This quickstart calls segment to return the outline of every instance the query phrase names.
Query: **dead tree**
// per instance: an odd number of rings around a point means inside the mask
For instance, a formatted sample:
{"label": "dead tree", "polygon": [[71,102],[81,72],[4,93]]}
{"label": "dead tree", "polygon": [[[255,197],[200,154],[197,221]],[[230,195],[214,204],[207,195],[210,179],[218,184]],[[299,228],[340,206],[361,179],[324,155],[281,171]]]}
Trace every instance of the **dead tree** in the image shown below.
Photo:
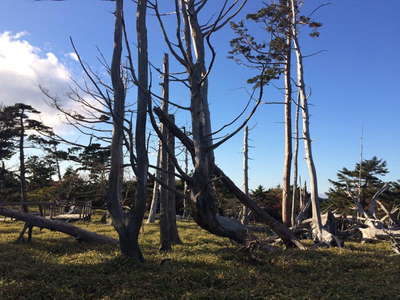
{"label": "dead tree", "polygon": [[[248,151],[249,148],[248,143],[248,135],[249,131],[248,126],[245,126],[244,132],[243,149],[243,179],[244,183],[243,184],[244,192],[248,197],[249,195],[249,191],[248,172],[248,162],[249,158]],[[248,220],[249,210],[245,205],[242,206],[241,217],[241,223],[243,224],[247,224]]]}
{"label": "dead tree", "polygon": [[[138,218],[132,218],[123,211],[121,203],[122,202],[123,158],[124,125],[125,111],[125,98],[126,92],[121,72],[121,63],[123,36],[123,0],[116,0],[114,43],[114,47],[111,68],[111,77],[114,94],[113,121],[113,133],[111,147],[111,166],[109,176],[109,183],[107,195],[107,207],[111,215],[113,221],[113,225],[119,236],[121,252],[125,255],[136,259],[142,262],[143,258],[141,253],[137,239],[141,223],[137,223]],[[138,192],[136,193],[139,197],[141,187],[138,179]],[[138,5],[138,13],[139,11],[139,3]],[[137,102],[140,102],[140,97]]]}
{"label": "dead tree", "polygon": [[319,202],[317,175],[315,165],[313,158],[311,134],[310,135],[308,99],[306,93],[306,89],[304,75],[304,70],[303,57],[299,43],[297,27],[298,21],[297,17],[298,7],[298,0],[290,0],[291,10],[291,25],[292,37],[297,63],[296,61],[297,69],[297,86],[299,91],[300,103],[302,110],[302,118],[303,122],[302,126],[303,134],[305,157],[308,169],[310,180],[310,186],[312,210],[313,226],[313,231],[314,239],[324,243],[328,235],[323,232]]}
{"label": "dead tree", "polygon": [[298,102],[296,106],[295,125],[295,130],[294,139],[295,143],[294,147],[293,166],[293,189],[292,196],[291,219],[291,226],[295,226],[296,222],[295,219],[296,209],[295,209],[297,204],[299,208],[300,211],[302,207],[301,195],[299,198],[299,192],[301,193],[301,187],[299,191],[298,185],[298,162],[299,140],[299,118],[300,106]]}
{"label": "dead tree", "polygon": [[292,105],[291,60],[292,53],[291,44],[291,31],[286,32],[285,53],[284,77],[285,89],[284,114],[285,135],[284,148],[284,162],[282,184],[282,220],[285,225],[290,226],[291,222],[291,210],[292,202],[290,198],[290,179],[291,175],[292,153],[292,111],[291,109]]}
{"label": "dead tree", "polygon": [[[139,244],[138,239],[146,208],[148,169],[148,161],[146,133],[147,111],[149,103],[147,37],[146,19],[147,9],[147,0],[137,0],[136,19],[136,31],[138,55],[137,75],[133,63],[133,59],[126,31],[123,14],[123,0],[116,0],[114,39],[114,45],[111,66],[109,66],[103,56],[102,63],[111,78],[111,84],[106,82],[88,66],[83,62],[73,42],[71,41],[81,66],[89,81],[81,85],[75,81],[76,89],[72,89],[69,98],[79,104],[83,109],[83,113],[77,113],[64,108],[59,104],[57,98],[53,97],[42,87],[42,91],[65,116],[69,124],[83,134],[93,136],[100,141],[111,144],[111,162],[106,203],[111,216],[113,225],[118,234],[121,253],[138,261],[144,260]],[[134,203],[134,207],[124,211],[122,207],[122,188],[124,163],[123,162],[123,145],[128,149],[130,165],[135,175],[137,183]],[[137,87],[136,111],[128,110],[132,117],[126,118],[125,96],[127,92],[128,80],[126,70],[130,72],[132,81]],[[123,41],[128,55],[128,66],[122,66]],[[55,134],[57,140],[81,147],[82,145],[68,141]],[[97,124],[108,124],[108,129],[96,128]],[[79,94],[84,93],[92,102]],[[135,122],[133,120],[132,113],[136,114]],[[108,135],[112,132],[112,138]]]}
{"label": "dead tree", "polygon": [[[147,224],[153,223],[155,222],[157,209],[159,205],[160,191],[160,186],[159,181],[161,177],[161,170],[157,169],[156,170],[156,176],[155,174],[156,180],[154,181],[152,199],[148,217],[147,222]],[[161,151],[161,142],[159,142],[159,144],[157,154],[157,162],[156,167],[159,168],[161,167],[160,161]]]}
{"label": "dead tree", "polygon": [[[226,16],[235,9],[237,2],[230,7],[223,5],[215,20],[210,24],[200,25],[198,17],[204,6],[192,0],[184,1],[175,1],[176,30],[177,44],[172,43],[164,25],[157,0],[153,4],[153,8],[159,21],[167,46],[177,61],[185,68],[188,78],[185,83],[191,92],[190,109],[192,125],[192,132],[194,147],[194,172],[192,176],[185,175],[178,165],[174,165],[188,183],[191,193],[191,201],[194,202],[192,216],[199,225],[210,232],[221,236],[228,237],[240,243],[244,243],[247,237],[246,228],[234,220],[218,215],[215,196],[210,183],[214,176],[213,171],[215,167],[214,149],[227,140],[226,138],[213,145],[211,123],[208,100],[208,76],[215,58],[215,52],[210,41],[212,34],[225,25],[235,15],[240,11],[246,1],[241,4],[231,16]],[[208,66],[206,57],[206,46],[213,55]],[[183,37],[181,32],[183,28]],[[178,45],[177,51],[175,45]]]}
{"label": "dead tree", "polygon": [[[162,183],[160,189],[160,251],[166,252],[172,250],[171,245],[172,244],[170,232],[170,222],[171,224],[169,209],[168,181],[169,177],[168,170],[169,163],[168,162],[169,157],[167,149],[168,147],[168,130],[165,125],[161,123],[161,127],[160,130],[162,135],[161,144],[161,154],[160,161],[161,173],[160,180]],[[169,94],[169,58],[168,54],[165,54],[163,64],[163,81],[162,85],[163,91],[163,100],[161,108],[164,113],[168,114]]]}

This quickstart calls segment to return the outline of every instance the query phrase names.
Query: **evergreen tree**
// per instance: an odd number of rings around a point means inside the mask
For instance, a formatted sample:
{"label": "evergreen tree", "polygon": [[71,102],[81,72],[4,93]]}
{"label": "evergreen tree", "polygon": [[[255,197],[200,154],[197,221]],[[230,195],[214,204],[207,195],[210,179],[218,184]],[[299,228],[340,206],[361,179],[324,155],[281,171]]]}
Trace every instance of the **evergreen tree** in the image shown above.
{"label": "evergreen tree", "polygon": [[29,184],[28,183],[29,190],[34,190],[39,188],[51,186],[53,182],[52,176],[56,174],[56,170],[54,166],[53,162],[46,157],[39,157],[35,155],[27,158],[26,165],[27,177]]}
{"label": "evergreen tree", "polygon": [[[8,132],[9,136],[7,147],[2,148],[3,155],[6,152],[6,157],[10,157],[13,153],[18,152],[20,165],[19,171],[21,202],[27,202],[27,196],[26,168],[25,164],[25,148],[30,147],[34,147],[35,145],[41,138],[39,134],[42,133],[51,134],[51,129],[43,124],[43,123],[37,120],[30,118],[30,116],[40,114],[40,112],[31,106],[22,103],[18,103],[11,106],[5,106],[1,111],[0,118]],[[23,210],[27,212],[27,206],[23,205]]]}
{"label": "evergreen tree", "polygon": [[348,212],[353,203],[351,198],[349,197],[349,193],[355,197],[360,197],[360,201],[365,211],[368,209],[369,202],[373,196],[384,184],[381,178],[389,172],[386,166],[386,162],[374,156],[372,159],[362,161],[362,163],[356,163],[355,168],[350,170],[345,167],[337,173],[337,180],[328,180],[333,185],[329,190],[327,194],[332,205],[342,211],[346,211]]}

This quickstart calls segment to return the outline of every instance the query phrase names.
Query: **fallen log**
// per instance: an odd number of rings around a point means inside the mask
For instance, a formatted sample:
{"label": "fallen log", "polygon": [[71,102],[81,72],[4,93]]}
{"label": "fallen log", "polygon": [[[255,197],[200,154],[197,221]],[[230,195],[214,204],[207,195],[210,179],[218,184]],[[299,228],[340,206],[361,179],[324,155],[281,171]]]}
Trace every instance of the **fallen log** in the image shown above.
{"label": "fallen log", "polygon": [[373,220],[368,220],[365,224],[368,228],[359,228],[360,233],[361,232],[363,241],[364,240],[388,240],[392,238],[392,237],[399,238],[400,238],[400,228],[384,228],[381,223],[376,225]]}
{"label": "fallen log", "polygon": [[117,245],[118,241],[112,238],[82,229],[76,226],[58,221],[51,220],[14,210],[3,207],[0,206],[0,215],[7,217],[13,218],[20,221],[23,221],[32,226],[49,229],[49,230],[61,232],[74,237],[79,241],[97,243]]}

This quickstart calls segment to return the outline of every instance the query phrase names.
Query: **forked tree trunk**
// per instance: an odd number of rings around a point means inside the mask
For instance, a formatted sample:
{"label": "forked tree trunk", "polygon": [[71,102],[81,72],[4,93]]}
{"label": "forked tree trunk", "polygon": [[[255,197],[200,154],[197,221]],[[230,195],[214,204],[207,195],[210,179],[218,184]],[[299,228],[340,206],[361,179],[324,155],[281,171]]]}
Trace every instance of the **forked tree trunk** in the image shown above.
{"label": "forked tree trunk", "polygon": [[302,107],[302,116],[303,122],[302,126],[304,143],[305,157],[308,169],[310,180],[310,189],[311,197],[314,238],[321,241],[323,240],[322,231],[321,215],[319,206],[318,187],[316,170],[313,158],[312,147],[312,142],[310,132],[309,119],[308,100],[306,94],[306,90],[304,77],[303,60],[301,49],[299,43],[297,29],[297,0],[291,0],[291,5],[292,17],[291,24],[292,36],[297,62],[297,84],[299,91],[301,107]]}
{"label": "forked tree trunk", "polygon": [[122,150],[123,142],[123,127],[125,108],[125,99],[126,91],[121,72],[122,40],[123,28],[123,0],[116,0],[114,43],[114,47],[111,68],[111,76],[114,93],[113,122],[113,132],[111,148],[111,166],[109,176],[109,184],[107,196],[107,207],[111,215],[115,229],[118,233],[119,237],[121,253],[138,261],[143,261],[144,259],[139,246],[138,238],[143,219],[146,206],[148,162],[146,144],[146,124],[148,97],[148,67],[147,44],[146,13],[147,0],[138,0],[137,5],[136,24],[137,34],[138,56],[138,86],[137,109],[135,136],[135,142],[137,162],[134,168],[137,182],[135,205],[134,209],[128,213],[123,212],[121,204],[122,197],[123,163],[123,154]]}
{"label": "forked tree trunk", "polygon": [[[248,197],[249,195],[248,172],[248,158],[249,160],[248,151],[248,135],[249,129],[248,131],[248,126],[246,126],[244,131],[243,152],[243,173],[244,185],[243,183],[244,192]],[[249,208],[248,210],[247,206],[243,205],[242,207],[241,218],[241,223],[243,224],[247,224],[248,220]]]}
{"label": "forked tree trunk", "polygon": [[291,63],[291,34],[292,33],[288,32],[286,38],[286,60],[284,70],[285,92],[284,116],[285,132],[284,160],[283,176],[282,181],[282,220],[285,225],[290,226],[291,222],[291,210],[290,187],[291,168],[292,154],[292,133],[291,108],[292,104]]}

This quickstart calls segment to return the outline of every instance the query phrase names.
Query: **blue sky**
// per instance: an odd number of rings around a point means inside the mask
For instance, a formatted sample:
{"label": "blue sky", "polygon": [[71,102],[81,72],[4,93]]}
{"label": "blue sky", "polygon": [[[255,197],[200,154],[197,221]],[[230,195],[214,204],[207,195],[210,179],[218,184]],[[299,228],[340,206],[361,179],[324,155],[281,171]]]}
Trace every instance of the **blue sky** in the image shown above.
{"label": "blue sky", "polygon": [[[400,103],[397,90],[399,77],[397,73],[400,68],[399,45],[400,20],[397,13],[400,9],[400,0],[377,1],[373,0],[336,0],[316,13],[315,18],[323,23],[320,38],[316,39],[305,37],[302,41],[304,54],[327,50],[321,54],[307,59],[305,68],[306,84],[312,89],[311,104],[311,132],[313,139],[314,151],[321,193],[329,188],[328,178],[334,178],[337,170],[344,166],[352,167],[359,158],[361,132],[364,127],[364,157],[369,158],[375,155],[386,160],[391,173],[387,176],[387,180],[400,179],[399,135],[400,125],[399,117]],[[72,76],[79,77],[81,73],[78,64],[67,54],[72,52],[68,36],[72,36],[82,56],[96,70],[102,70],[96,59],[97,45],[108,59],[111,55],[113,25],[113,2],[93,0],[56,2],[25,0],[1,0],[0,34],[8,31],[14,35],[21,32],[28,33],[13,40],[24,40],[36,49],[37,59],[41,59],[44,69],[39,77],[62,93],[61,81],[54,82],[54,69],[48,69],[45,59],[52,61],[46,53],[51,53],[57,58],[55,68],[65,68]],[[282,175],[283,151],[283,107],[278,105],[267,105],[260,108],[249,125],[254,128],[250,133],[251,142],[250,183],[251,187],[261,184],[268,187],[279,185]],[[213,42],[218,53],[216,65],[210,78],[210,99],[213,126],[215,130],[236,116],[248,100],[246,79],[253,74],[251,70],[244,69],[226,58],[232,33],[229,26],[215,35]],[[216,157],[217,163],[240,184],[242,171],[242,133],[217,150]],[[150,56],[153,63],[160,65],[165,47],[160,37],[160,29],[151,15],[148,23],[150,38]],[[6,103],[18,101],[21,95],[30,95],[19,91],[19,84],[4,92],[4,87],[0,88],[0,94],[7,98],[0,101]],[[132,1],[127,1],[126,18],[134,41],[134,13]],[[282,98],[281,91],[271,86],[265,92],[265,101],[278,101]],[[186,91],[179,86],[173,85],[173,95],[179,103],[187,103]],[[261,1],[250,0],[240,17],[258,8]],[[304,11],[310,11],[323,2],[318,0],[308,0]],[[300,156],[302,179],[307,178],[302,152]],[[36,98],[29,98],[43,108],[43,104],[36,93]],[[181,126],[187,123],[184,115],[178,114]],[[172,69],[176,71],[182,70],[173,64]],[[282,86],[280,82],[275,82],[276,87]],[[0,76],[3,67],[0,63]]]}

